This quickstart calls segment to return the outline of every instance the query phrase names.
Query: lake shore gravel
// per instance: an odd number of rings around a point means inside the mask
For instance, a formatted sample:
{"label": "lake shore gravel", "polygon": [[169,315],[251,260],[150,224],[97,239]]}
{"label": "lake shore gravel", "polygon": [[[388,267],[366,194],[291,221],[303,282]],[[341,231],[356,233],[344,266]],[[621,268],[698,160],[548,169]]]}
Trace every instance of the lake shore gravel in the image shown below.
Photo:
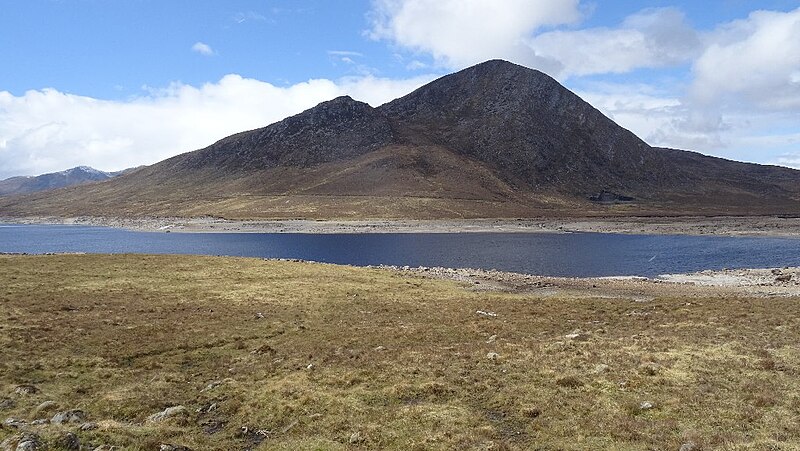
{"label": "lake shore gravel", "polygon": [[231,220],[205,217],[195,218],[160,218],[82,217],[69,218],[51,217],[0,218],[0,222],[30,224],[66,224],[113,227],[139,231],[195,233],[301,233],[318,234],[341,233],[573,233],[578,232],[665,235],[706,235],[772,237],[789,237],[800,238],[800,217],[759,216],[745,217],[740,216],[694,217],[566,218],[430,220],[379,219],[371,220],[324,221],[296,219],[292,220]]}

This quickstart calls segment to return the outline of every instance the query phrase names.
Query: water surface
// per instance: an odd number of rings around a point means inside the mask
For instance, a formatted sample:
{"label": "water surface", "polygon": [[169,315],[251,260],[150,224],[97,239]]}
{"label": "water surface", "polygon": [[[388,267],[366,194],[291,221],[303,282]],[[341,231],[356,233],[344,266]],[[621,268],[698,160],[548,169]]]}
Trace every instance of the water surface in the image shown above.
{"label": "water surface", "polygon": [[553,234],[517,233],[463,233],[446,234],[414,233],[346,234],[169,233],[137,232],[110,228],[64,225],[26,225],[0,224],[0,252],[35,253],[63,252],[176,254],[191,254],[303,259],[342,264],[466,267],[501,270],[543,275],[584,277],[626,275],[654,276],[659,274],[689,272],[707,269],[800,266],[800,240],[784,238],[756,238],[705,236],[635,235],[585,233]]}

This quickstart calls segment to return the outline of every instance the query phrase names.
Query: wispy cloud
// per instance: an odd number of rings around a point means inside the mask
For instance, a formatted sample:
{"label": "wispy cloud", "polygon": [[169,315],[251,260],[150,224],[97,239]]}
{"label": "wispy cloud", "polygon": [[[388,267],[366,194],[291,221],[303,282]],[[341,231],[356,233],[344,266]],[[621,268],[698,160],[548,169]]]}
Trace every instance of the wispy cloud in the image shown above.
{"label": "wispy cloud", "polygon": [[259,13],[252,11],[247,11],[245,12],[237,12],[233,17],[233,21],[240,24],[248,21],[255,22],[261,22],[269,20],[267,17]]}
{"label": "wispy cloud", "polygon": [[354,51],[340,50],[328,50],[327,52],[329,56],[351,57],[363,57],[363,54],[359,52]]}
{"label": "wispy cloud", "polygon": [[367,65],[358,62],[357,60],[365,56],[361,53],[356,51],[344,50],[328,50],[327,53],[331,61],[335,63],[343,63],[351,67],[351,71],[364,75],[374,74],[376,71]]}
{"label": "wispy cloud", "polygon": [[191,50],[196,53],[207,56],[211,56],[217,54],[208,44],[197,41],[191,48]]}

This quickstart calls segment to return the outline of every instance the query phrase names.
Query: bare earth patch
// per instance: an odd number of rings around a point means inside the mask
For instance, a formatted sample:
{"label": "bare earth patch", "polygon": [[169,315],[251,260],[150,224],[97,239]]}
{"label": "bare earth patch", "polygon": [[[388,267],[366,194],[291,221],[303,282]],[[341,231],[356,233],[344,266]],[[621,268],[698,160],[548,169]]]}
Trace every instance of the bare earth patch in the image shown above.
{"label": "bare earth patch", "polygon": [[640,279],[565,279],[441,269],[396,270],[237,258],[123,255],[58,255],[50,256],[0,256],[0,439],[13,449],[19,441],[34,440],[55,450],[74,438],[84,446],[114,445],[128,449],[430,449],[681,449],[796,449],[800,447],[800,350],[800,304],[796,291],[775,295],[759,292],[794,283],[773,280],[797,270],[781,270],[781,274],[754,273],[776,286],[711,286]]}

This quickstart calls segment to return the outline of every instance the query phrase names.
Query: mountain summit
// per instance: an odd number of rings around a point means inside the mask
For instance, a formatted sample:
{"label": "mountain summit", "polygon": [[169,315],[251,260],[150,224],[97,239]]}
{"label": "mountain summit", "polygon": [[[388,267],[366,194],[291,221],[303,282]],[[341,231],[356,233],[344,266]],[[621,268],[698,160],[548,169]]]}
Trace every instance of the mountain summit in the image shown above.
{"label": "mountain summit", "polygon": [[376,108],[342,96],[263,128],[231,135],[206,148],[177,156],[104,183],[0,201],[0,214],[223,216],[229,218],[376,218],[529,217],[542,215],[739,214],[800,214],[800,170],[740,163],[684,151],[651,147],[544,73],[500,60],[492,60],[438,79],[405,96]]}
{"label": "mountain summit", "polygon": [[105,172],[86,166],[79,166],[58,172],[44,174],[37,176],[19,176],[6,179],[0,181],[0,196],[6,196],[24,194],[55,189],[87,183],[107,180],[123,173],[125,171],[113,172]]}

